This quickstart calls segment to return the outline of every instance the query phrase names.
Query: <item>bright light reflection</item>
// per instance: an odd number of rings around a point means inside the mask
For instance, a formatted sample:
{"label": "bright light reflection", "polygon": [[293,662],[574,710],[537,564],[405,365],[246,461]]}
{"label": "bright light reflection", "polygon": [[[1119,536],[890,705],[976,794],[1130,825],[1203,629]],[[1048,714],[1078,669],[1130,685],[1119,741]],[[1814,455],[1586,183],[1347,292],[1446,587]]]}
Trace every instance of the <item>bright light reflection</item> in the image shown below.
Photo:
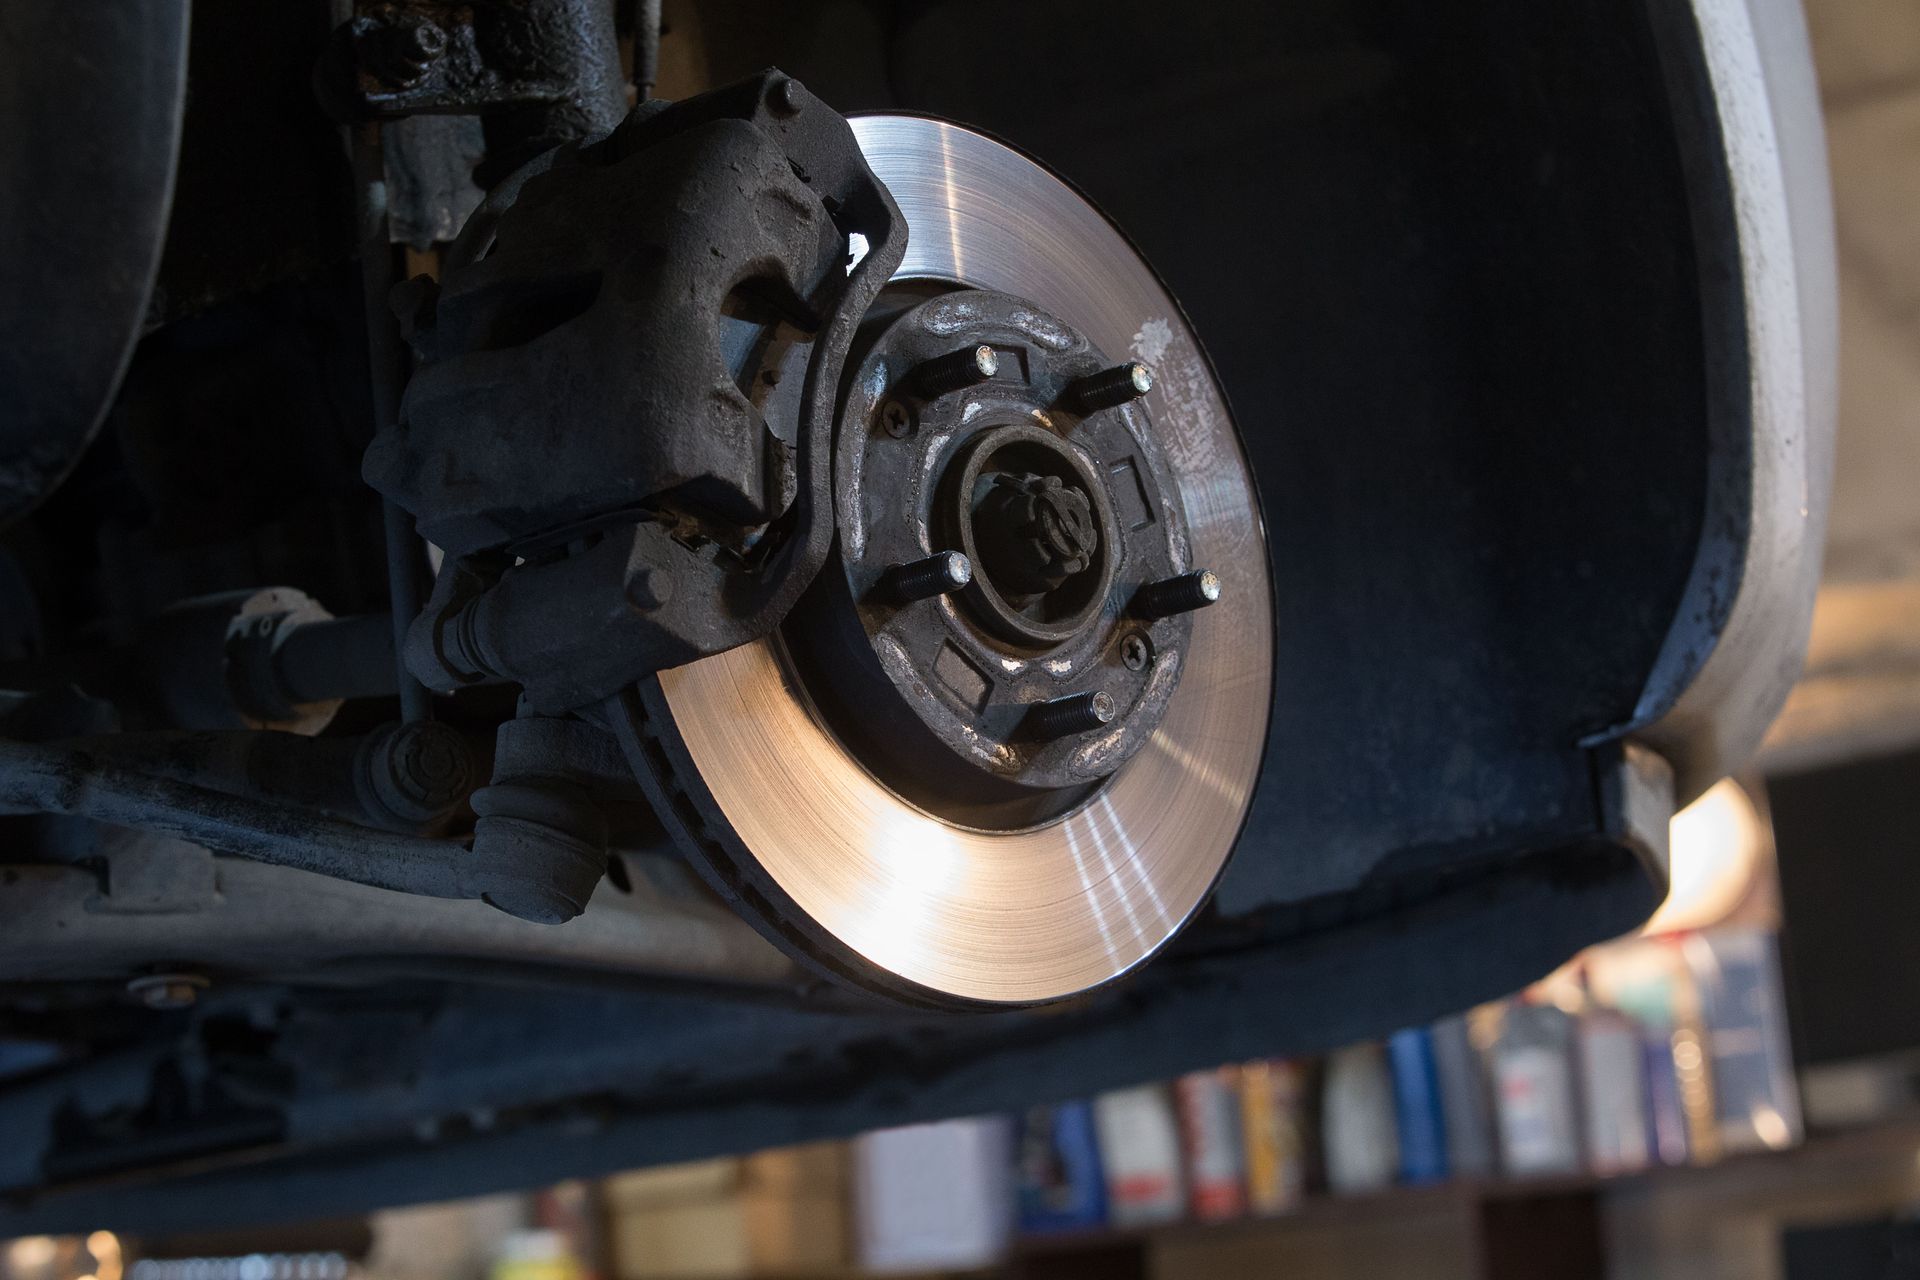
{"label": "bright light reflection", "polygon": [[92,1233],[86,1238],[86,1251],[95,1260],[97,1280],[121,1280],[123,1269],[123,1261],[121,1245],[116,1235],[109,1231],[100,1230]]}
{"label": "bright light reflection", "polygon": [[53,1264],[57,1251],[57,1243],[52,1236],[31,1236],[15,1240],[7,1247],[7,1270],[16,1274],[27,1271],[39,1270]]}
{"label": "bright light reflection", "polygon": [[1744,898],[1752,882],[1764,840],[1762,824],[1749,796],[1731,778],[1721,781],[1674,817],[1670,825],[1670,887],[1666,900],[1640,932],[1649,935],[1709,927],[1725,918]]}
{"label": "bright light reflection", "polygon": [[890,852],[885,861],[887,879],[880,892],[880,900],[870,918],[878,931],[868,958],[891,969],[907,966],[922,954],[926,938],[932,935],[933,916],[940,904],[951,900],[963,869],[962,849],[955,832],[902,806],[876,815],[879,824],[873,838],[877,847]]}
{"label": "bright light reflection", "polygon": [[1769,1149],[1780,1150],[1792,1144],[1791,1130],[1785,1119],[1777,1109],[1767,1103],[1756,1103],[1751,1107],[1749,1118],[1754,1132]]}

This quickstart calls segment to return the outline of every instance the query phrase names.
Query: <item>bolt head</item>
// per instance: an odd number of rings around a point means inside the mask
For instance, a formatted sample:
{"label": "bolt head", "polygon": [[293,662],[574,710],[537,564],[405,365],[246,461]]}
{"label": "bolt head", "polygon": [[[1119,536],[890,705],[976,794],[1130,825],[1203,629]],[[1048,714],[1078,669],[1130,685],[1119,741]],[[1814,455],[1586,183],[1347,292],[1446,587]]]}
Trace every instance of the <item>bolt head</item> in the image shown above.
{"label": "bolt head", "polygon": [[1132,633],[1123,638],[1120,651],[1123,666],[1129,671],[1138,672],[1146,669],[1151,657],[1151,649],[1146,637],[1138,633]]}
{"label": "bolt head", "polygon": [[675,585],[674,577],[670,571],[643,563],[629,564],[624,585],[624,596],[628,606],[637,612],[650,612],[661,607],[671,600]]}
{"label": "bolt head", "polygon": [[409,28],[409,48],[420,56],[430,59],[439,56],[447,47],[447,34],[441,27],[430,21],[423,20]]}
{"label": "bolt head", "polygon": [[442,722],[426,721],[401,725],[394,733],[389,750],[389,766],[396,784],[405,792],[435,802],[451,799],[468,788],[470,765],[468,753],[457,732]]}
{"label": "bolt head", "polygon": [[408,762],[410,772],[421,781],[431,785],[444,782],[455,777],[460,770],[450,744],[441,739],[421,744],[415,752],[411,753]]}
{"label": "bolt head", "polygon": [[148,1008],[156,1010],[177,1010],[189,1008],[196,1002],[199,992],[209,984],[205,978],[196,974],[174,973],[144,975],[130,980],[126,990]]}
{"label": "bolt head", "polygon": [[881,425],[886,434],[895,439],[903,439],[911,433],[913,424],[911,413],[904,404],[896,400],[890,400],[882,406],[880,414]]}
{"label": "bolt head", "polygon": [[784,116],[796,115],[806,106],[807,92],[799,82],[790,77],[781,77],[770,87],[768,104],[776,114]]}
{"label": "bolt head", "polygon": [[354,25],[354,36],[363,66],[388,87],[397,89],[412,88],[424,79],[433,62],[445,51],[448,39],[445,31],[429,20],[385,20],[364,17]]}

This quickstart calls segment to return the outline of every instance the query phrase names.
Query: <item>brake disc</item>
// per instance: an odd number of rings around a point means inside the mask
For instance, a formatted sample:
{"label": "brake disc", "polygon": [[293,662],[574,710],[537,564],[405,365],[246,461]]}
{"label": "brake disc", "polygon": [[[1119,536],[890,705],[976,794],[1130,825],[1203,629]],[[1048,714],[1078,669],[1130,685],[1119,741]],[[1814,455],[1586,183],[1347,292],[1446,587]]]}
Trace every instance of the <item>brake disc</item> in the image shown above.
{"label": "brake disc", "polygon": [[[1108,775],[1080,780],[1068,755],[1030,752],[1016,762],[1048,783],[1083,782],[1027,821],[978,822],[904,787],[873,754],[854,750],[823,709],[818,667],[795,662],[792,639],[771,638],[659,674],[631,702],[636,748],[663,794],[665,811],[714,884],[768,934],[820,969],[902,1000],[952,1006],[1026,1005],[1070,997],[1127,973],[1163,947],[1198,910],[1225,865],[1249,807],[1267,731],[1274,624],[1264,536],[1249,468],[1216,378],[1177,304],[1125,237],[1072,188],[1026,156],[978,132],[922,117],[871,116],[853,122],[867,160],[903,210],[911,236],[893,285],[937,299],[945,289],[985,290],[1017,300],[1004,322],[1070,329],[1079,348],[1149,365],[1155,380],[1127,430],[1150,430],[1169,511],[1184,517],[1160,551],[1217,574],[1220,599],[1166,634],[1179,646],[1179,680],[1140,728],[1126,761]],[[1010,656],[989,676],[1019,676],[1027,661]],[[956,755],[936,767],[961,772],[969,765]],[[871,716],[900,717],[900,708],[873,706]],[[839,512],[843,545],[851,513]]]}

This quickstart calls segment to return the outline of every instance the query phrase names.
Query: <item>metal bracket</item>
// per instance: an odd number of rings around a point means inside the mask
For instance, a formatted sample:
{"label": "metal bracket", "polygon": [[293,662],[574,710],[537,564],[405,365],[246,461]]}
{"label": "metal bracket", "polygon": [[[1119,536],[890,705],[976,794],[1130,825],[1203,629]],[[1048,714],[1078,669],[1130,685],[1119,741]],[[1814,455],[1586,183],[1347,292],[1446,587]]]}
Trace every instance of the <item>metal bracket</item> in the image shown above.
{"label": "metal bracket", "polygon": [[646,103],[603,141],[549,153],[497,188],[461,233],[439,284],[417,279],[396,296],[420,359],[397,426],[374,440],[363,467],[369,482],[416,517],[421,532],[451,557],[409,643],[410,668],[430,687],[447,689],[495,675],[523,685],[536,711],[548,715],[597,701],[651,672],[741,645],[773,630],[824,563],[832,537],[831,440],[840,374],[856,326],[905,251],[905,224],[844,120],[784,74],[775,71],[669,107]]}

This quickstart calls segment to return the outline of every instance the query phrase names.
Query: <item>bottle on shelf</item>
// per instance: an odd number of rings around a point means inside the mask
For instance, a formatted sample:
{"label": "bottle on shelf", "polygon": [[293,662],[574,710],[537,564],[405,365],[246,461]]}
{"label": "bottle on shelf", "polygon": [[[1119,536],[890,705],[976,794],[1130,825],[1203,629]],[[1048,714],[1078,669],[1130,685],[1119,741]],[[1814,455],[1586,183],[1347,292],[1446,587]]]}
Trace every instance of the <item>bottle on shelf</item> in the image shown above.
{"label": "bottle on shelf", "polygon": [[1351,1194],[1382,1190],[1392,1185],[1400,1161],[1390,1069],[1382,1045],[1370,1043],[1346,1047],[1331,1054],[1328,1061],[1322,1107],[1323,1151],[1329,1188],[1336,1193]]}
{"label": "bottle on shelf", "polygon": [[1579,1115],[1572,1050],[1573,1020],[1559,1008],[1524,995],[1509,1006],[1492,1053],[1502,1165],[1508,1175],[1516,1177],[1576,1174],[1582,1170]]}

